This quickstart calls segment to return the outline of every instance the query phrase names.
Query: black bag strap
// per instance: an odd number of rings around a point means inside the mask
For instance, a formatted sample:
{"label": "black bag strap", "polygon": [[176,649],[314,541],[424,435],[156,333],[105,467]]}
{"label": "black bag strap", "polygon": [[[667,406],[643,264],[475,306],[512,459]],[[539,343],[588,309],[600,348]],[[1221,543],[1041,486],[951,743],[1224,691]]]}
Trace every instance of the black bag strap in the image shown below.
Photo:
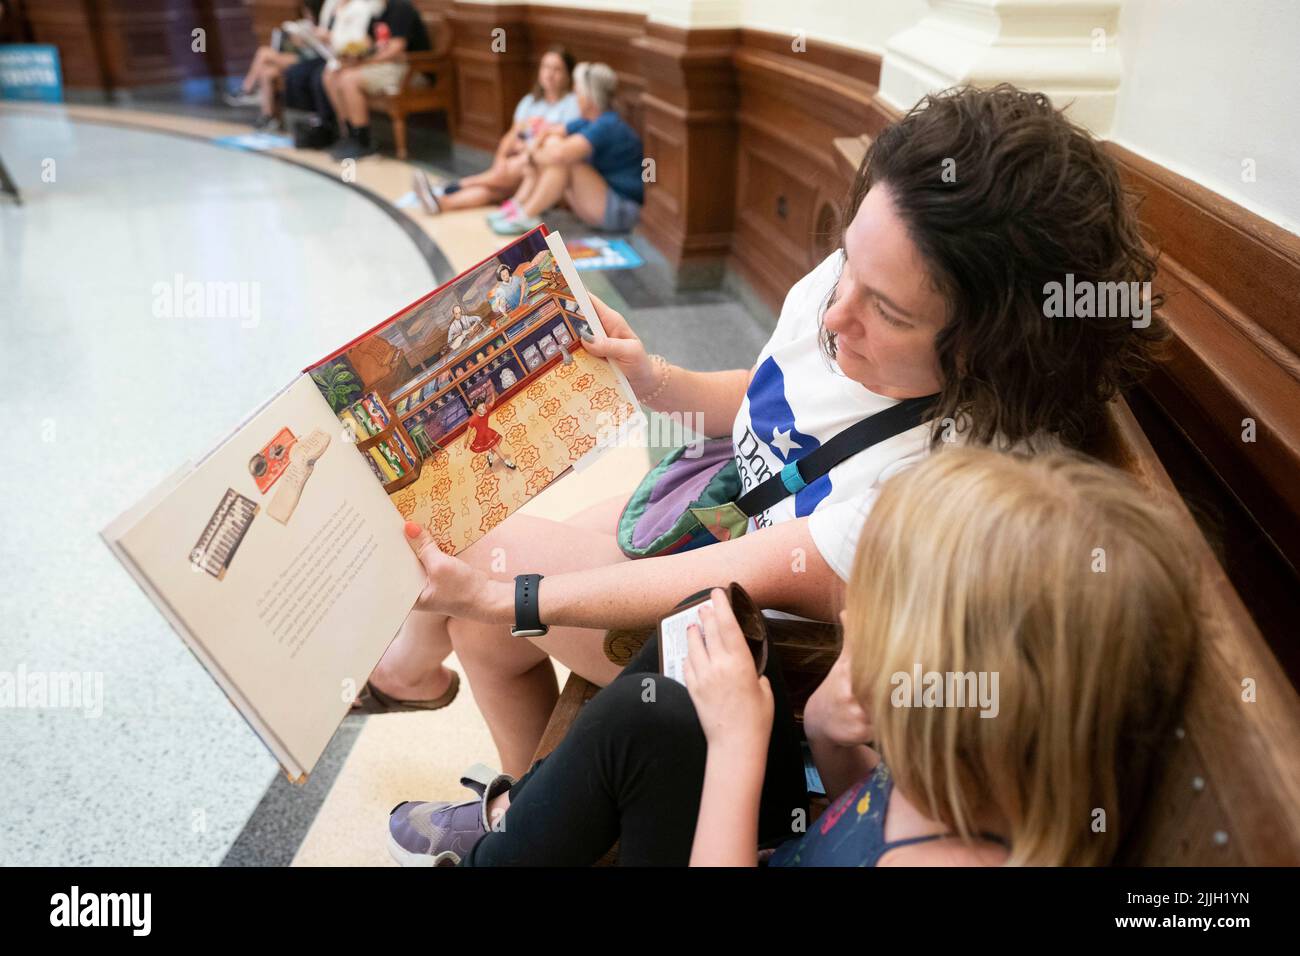
{"label": "black bag strap", "polygon": [[938,395],[906,399],[850,426],[807,455],[786,464],[778,473],[771,476],[739,498],[735,504],[748,518],[756,516],[825,475],[839,463],[876,444],[916,427],[924,422]]}

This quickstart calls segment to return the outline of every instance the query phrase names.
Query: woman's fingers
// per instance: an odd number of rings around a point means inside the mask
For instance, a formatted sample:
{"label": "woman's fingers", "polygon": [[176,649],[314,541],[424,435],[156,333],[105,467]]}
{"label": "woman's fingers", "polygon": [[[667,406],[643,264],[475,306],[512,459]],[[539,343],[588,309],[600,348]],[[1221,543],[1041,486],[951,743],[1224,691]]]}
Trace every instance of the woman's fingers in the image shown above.
{"label": "woman's fingers", "polygon": [[692,623],[687,629],[687,663],[692,664],[697,671],[707,668],[709,661],[709,655],[701,628]]}
{"label": "woman's fingers", "polygon": [[747,660],[749,656],[744,644],[744,637],[723,592],[716,588],[711,594],[712,606],[702,604],[699,611],[705,639],[709,647],[711,658],[730,659],[743,655]]}
{"label": "woman's fingers", "polygon": [[616,340],[623,339],[636,340],[635,334],[621,313],[615,310],[594,294],[589,293],[591,299],[596,310],[598,320],[608,336]]}
{"label": "woman's fingers", "polygon": [[442,551],[425,528],[409,520],[405,525],[404,530],[407,542],[425,569],[431,583],[435,581],[449,560],[454,560]]}

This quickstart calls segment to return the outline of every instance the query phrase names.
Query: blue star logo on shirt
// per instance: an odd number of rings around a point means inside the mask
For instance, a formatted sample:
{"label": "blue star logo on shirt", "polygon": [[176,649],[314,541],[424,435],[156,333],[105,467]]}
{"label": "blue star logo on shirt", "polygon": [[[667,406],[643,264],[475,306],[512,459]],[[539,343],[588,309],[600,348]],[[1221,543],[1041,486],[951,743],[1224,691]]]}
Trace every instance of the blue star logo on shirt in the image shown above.
{"label": "blue star logo on shirt", "polygon": [[[747,391],[751,424],[754,435],[759,436],[782,464],[803,457],[820,447],[820,442],[813,436],[799,431],[795,424],[795,415],[786,397],[786,385],[783,372],[773,357],[769,356],[760,364]],[[808,485],[795,495],[795,514],[800,517],[810,514],[821,500],[828,496],[832,486],[828,474]]]}
{"label": "blue star logo on shirt", "polygon": [[775,449],[779,449],[782,455],[788,460],[789,454],[792,450],[801,448],[801,446],[791,438],[791,429],[782,430],[774,427],[772,440],[767,444]]}

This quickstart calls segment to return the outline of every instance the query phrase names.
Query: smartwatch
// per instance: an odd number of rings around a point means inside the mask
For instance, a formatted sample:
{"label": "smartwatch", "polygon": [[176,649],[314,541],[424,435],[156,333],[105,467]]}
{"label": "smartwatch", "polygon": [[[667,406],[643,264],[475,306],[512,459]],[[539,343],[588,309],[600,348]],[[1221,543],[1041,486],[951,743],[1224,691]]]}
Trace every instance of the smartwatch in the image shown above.
{"label": "smartwatch", "polygon": [[539,584],[543,577],[539,574],[522,574],[515,577],[515,623],[510,632],[513,637],[539,637],[547,634],[550,628],[540,621],[538,604]]}

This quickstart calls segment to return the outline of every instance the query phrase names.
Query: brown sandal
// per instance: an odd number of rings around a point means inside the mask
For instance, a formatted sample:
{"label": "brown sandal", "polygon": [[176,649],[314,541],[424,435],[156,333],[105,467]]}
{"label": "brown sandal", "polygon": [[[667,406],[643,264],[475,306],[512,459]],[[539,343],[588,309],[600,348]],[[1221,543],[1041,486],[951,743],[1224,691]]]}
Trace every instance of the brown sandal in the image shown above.
{"label": "brown sandal", "polygon": [[460,686],[459,673],[453,670],[451,681],[446,691],[436,699],[422,701],[410,701],[393,698],[368,683],[364,684],[353,705],[352,713],[377,714],[399,712],[431,711],[441,709],[452,703],[456,697]]}

